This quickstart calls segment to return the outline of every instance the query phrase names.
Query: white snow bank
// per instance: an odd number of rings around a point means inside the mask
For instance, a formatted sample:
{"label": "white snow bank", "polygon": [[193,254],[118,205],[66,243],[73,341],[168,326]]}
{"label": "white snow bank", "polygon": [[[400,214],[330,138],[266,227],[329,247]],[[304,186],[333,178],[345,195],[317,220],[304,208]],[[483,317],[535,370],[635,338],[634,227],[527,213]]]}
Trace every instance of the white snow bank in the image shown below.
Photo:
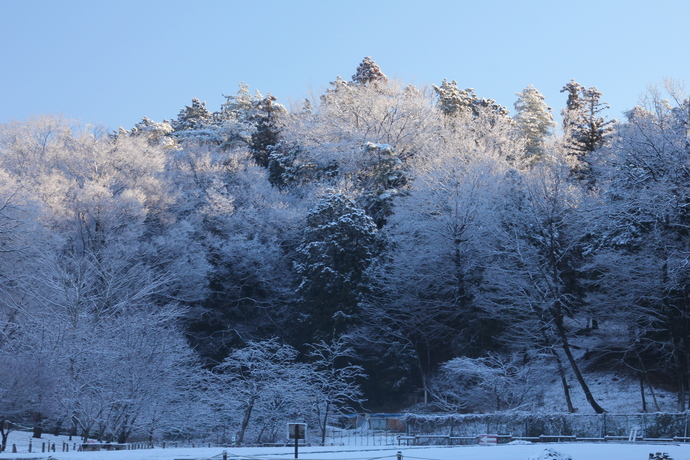
{"label": "white snow bank", "polygon": [[547,448],[539,455],[535,457],[530,457],[529,460],[573,460],[570,455],[564,454],[551,448]]}

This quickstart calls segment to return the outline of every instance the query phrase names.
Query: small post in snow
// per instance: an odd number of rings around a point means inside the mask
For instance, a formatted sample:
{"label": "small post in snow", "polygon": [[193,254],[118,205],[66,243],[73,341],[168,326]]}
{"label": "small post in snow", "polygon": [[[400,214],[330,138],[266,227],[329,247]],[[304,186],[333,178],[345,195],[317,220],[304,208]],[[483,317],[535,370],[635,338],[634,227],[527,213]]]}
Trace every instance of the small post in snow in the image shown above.
{"label": "small post in snow", "polygon": [[398,451],[396,455],[397,459],[398,460],[402,460],[403,456],[401,452],[402,451]]}

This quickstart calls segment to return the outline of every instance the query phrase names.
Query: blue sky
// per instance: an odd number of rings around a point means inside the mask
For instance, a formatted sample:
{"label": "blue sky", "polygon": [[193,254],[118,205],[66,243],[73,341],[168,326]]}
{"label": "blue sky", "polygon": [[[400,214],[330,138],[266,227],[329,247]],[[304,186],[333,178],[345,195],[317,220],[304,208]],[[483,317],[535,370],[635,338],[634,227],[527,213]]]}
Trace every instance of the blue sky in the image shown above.
{"label": "blue sky", "polygon": [[609,117],[616,118],[635,105],[650,84],[661,84],[665,76],[690,83],[689,31],[690,0],[511,1],[479,0],[319,0],[183,0],[85,0],[0,0],[0,123],[41,114],[57,114],[113,129],[121,125],[129,129],[145,115],[157,121],[174,118],[195,97],[206,101],[209,110],[217,110],[227,94],[235,94],[241,81],[264,93],[273,93],[284,105],[322,91],[339,75],[349,79],[364,56],[371,56],[388,76],[419,85],[440,84],[443,79],[456,80],[461,88],[473,87],[479,96],[493,99],[513,110],[516,94],[531,83],[546,96],[546,101],[558,113],[566,101],[560,90],[571,78],[585,86],[596,86],[610,105]]}

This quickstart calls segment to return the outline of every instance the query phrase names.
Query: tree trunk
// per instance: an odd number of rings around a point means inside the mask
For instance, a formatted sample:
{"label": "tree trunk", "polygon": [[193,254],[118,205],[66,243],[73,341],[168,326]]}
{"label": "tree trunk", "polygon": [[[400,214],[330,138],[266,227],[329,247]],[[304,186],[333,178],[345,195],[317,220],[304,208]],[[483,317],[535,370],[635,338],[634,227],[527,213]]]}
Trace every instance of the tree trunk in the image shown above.
{"label": "tree trunk", "polygon": [[327,429],[327,422],[329,415],[330,405],[330,401],[328,401],[325,408],[324,413],[322,428],[321,439],[321,445],[325,447],[325,441]]}
{"label": "tree trunk", "polygon": [[237,441],[240,445],[243,441],[244,435],[249,423],[253,409],[254,404],[257,398],[252,397],[249,402],[248,406],[245,411],[244,416],[240,428]]}
{"label": "tree trunk", "polygon": [[4,452],[6,449],[9,432],[11,431],[11,423],[4,418],[0,418],[0,434],[1,440],[0,449],[0,453]]}
{"label": "tree trunk", "polygon": [[686,405],[686,389],[685,376],[686,372],[685,365],[686,361],[679,356],[683,349],[683,341],[681,340],[678,342],[675,338],[674,333],[672,328],[669,328],[670,332],[670,341],[673,347],[672,355],[672,362],[676,365],[677,371],[676,380],[677,378],[677,402],[678,412],[684,412]]}
{"label": "tree trunk", "polygon": [[685,412],[690,404],[690,401],[687,401],[687,392],[689,383],[688,378],[688,371],[690,371],[690,341],[687,340],[688,330],[686,320],[688,313],[687,308],[683,308],[683,329],[680,341],[681,349],[683,351],[682,360],[683,366],[681,369],[680,379],[685,390],[683,392],[683,406],[680,411]]}
{"label": "tree trunk", "polygon": [[427,394],[428,390],[427,383],[427,377],[425,371],[425,367],[423,364],[419,349],[421,344],[416,343],[415,350],[415,356],[417,360],[423,391],[424,389],[424,406],[426,407],[428,403]]}
{"label": "tree trunk", "polygon": [[678,379],[678,399],[677,397],[678,411],[684,413],[686,404],[686,391],[685,384],[682,372],[679,372]]}
{"label": "tree trunk", "polygon": [[264,432],[266,428],[266,425],[263,425],[257,437],[256,444],[260,444],[261,442],[262,437]]}
{"label": "tree trunk", "polygon": [[584,392],[587,400],[597,414],[605,413],[606,411],[597,403],[584,379],[572,354],[566,334],[564,326],[562,323],[562,318],[557,318],[555,322],[558,333],[561,340],[561,347],[563,350],[575,375],[577,380]]}
{"label": "tree trunk", "polygon": [[645,398],[644,383],[644,376],[642,372],[640,372],[639,375],[639,379],[641,395],[642,407],[642,412],[645,413],[647,412],[646,397]]}
{"label": "tree trunk", "polygon": [[638,351],[636,349],[636,354],[637,358],[642,370],[642,375],[643,375],[648,387],[654,403],[655,409],[657,412],[661,412],[657,399],[655,395],[654,389],[649,379],[649,375],[647,371],[643,361]]}
{"label": "tree trunk", "polygon": [[118,435],[117,440],[118,443],[123,444],[127,442],[128,438],[131,433],[131,430],[127,427],[129,426],[123,426]]}
{"label": "tree trunk", "polygon": [[570,413],[577,412],[573,405],[570,395],[569,387],[566,376],[562,361],[555,349],[549,348],[556,361],[558,373],[560,377],[563,388],[568,411]]}

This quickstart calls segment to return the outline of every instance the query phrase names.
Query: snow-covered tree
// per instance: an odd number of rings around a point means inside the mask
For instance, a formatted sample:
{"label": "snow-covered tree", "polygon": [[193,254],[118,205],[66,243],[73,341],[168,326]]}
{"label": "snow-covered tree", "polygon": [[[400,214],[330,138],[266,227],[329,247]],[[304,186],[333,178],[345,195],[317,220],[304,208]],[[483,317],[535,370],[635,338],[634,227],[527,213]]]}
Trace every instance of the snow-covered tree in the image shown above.
{"label": "snow-covered tree", "polygon": [[[549,162],[544,162],[520,173],[515,171],[507,177],[502,215],[496,223],[496,239],[488,249],[481,294],[477,298],[487,311],[503,319],[507,326],[505,337],[511,346],[521,346],[527,349],[539,349],[552,354],[560,370],[561,359],[556,351],[562,352],[592,408],[598,413],[604,412],[595,399],[585,379],[573,350],[574,330],[583,329],[578,323],[584,324],[590,313],[583,304],[584,258],[583,243],[589,235],[588,217],[585,213],[587,196],[579,185],[568,180],[568,168],[561,159],[555,157]],[[568,386],[564,380],[564,392],[571,412]]]}
{"label": "snow-covered tree", "polygon": [[360,297],[366,289],[365,271],[377,256],[381,243],[375,223],[349,196],[333,191],[328,191],[320,199],[316,206],[310,210],[306,218],[307,227],[301,243],[296,250],[295,270],[302,279],[297,290],[301,297],[300,308],[309,331],[317,338],[327,339],[335,336],[356,319]]}
{"label": "snow-covered tree", "polygon": [[300,406],[307,404],[308,386],[308,366],[296,362],[297,352],[294,348],[282,343],[277,338],[263,341],[249,341],[245,347],[234,350],[215,370],[221,383],[220,389],[223,393],[218,395],[219,403],[235,406],[240,415],[240,421],[237,430],[237,443],[243,443],[252,419],[263,418],[264,427],[258,428],[257,432],[262,432],[268,422],[274,428],[278,422],[285,422],[288,415],[295,416]]}
{"label": "snow-covered tree", "polygon": [[544,97],[537,89],[530,85],[521,92],[517,93],[518,99],[515,103],[516,113],[513,118],[520,135],[525,141],[525,153],[529,160],[533,161],[537,161],[545,155],[546,151],[546,140],[553,135],[552,131],[556,124],[551,113],[551,108],[547,106],[544,101]]}
{"label": "snow-covered tree", "polygon": [[601,100],[602,93],[595,87],[587,88],[572,80],[560,91],[568,94],[566,106],[562,111],[563,120],[564,142],[569,154],[572,155],[577,164],[572,169],[576,177],[585,178],[590,174],[589,157],[591,153],[605,144],[612,132],[614,120],[606,120],[602,113],[610,107]]}
{"label": "snow-covered tree", "polygon": [[[367,369],[370,375],[385,368],[385,375],[376,375],[371,381],[391,379],[397,382],[396,387],[424,388],[439,364],[461,353],[477,354],[491,344],[496,326],[475,308],[473,299],[482,277],[477,250],[490,242],[491,214],[496,196],[500,191],[497,186],[508,165],[503,152],[518,149],[521,145],[512,138],[512,128],[493,125],[489,120],[477,118],[467,125],[460,125],[445,134],[446,143],[432,154],[417,157],[409,162],[407,174],[412,177],[405,194],[396,201],[393,214],[382,230],[389,244],[382,258],[368,270],[373,288],[363,304],[363,325],[358,334],[362,353],[378,364]],[[486,134],[492,131],[495,137]]]}
{"label": "snow-covered tree", "polygon": [[593,296],[601,303],[611,306],[611,315],[626,318],[629,334],[624,340],[627,351],[624,359],[632,368],[645,373],[649,370],[663,373],[677,387],[679,411],[687,409],[688,376],[690,372],[690,355],[685,338],[690,327],[687,288],[690,278],[688,236],[690,192],[688,185],[690,165],[688,145],[689,103],[686,96],[676,97],[676,106],[658,94],[651,94],[646,106],[637,107],[627,113],[627,120],[619,124],[610,142],[592,161],[607,201],[601,211],[601,244],[595,266],[600,276],[597,283],[600,288]]}
{"label": "snow-covered tree", "polygon": [[216,117],[206,107],[206,103],[194,97],[191,104],[181,109],[176,119],[173,120],[169,123],[173,131],[170,136],[177,144],[188,142],[218,144],[223,142],[223,136],[220,132]]}
{"label": "snow-covered tree", "polygon": [[[181,368],[190,364],[191,353],[177,327],[182,313],[179,303],[196,301],[205,295],[205,263],[194,256],[190,236],[171,214],[172,192],[164,178],[168,150],[137,136],[102,137],[90,132],[76,132],[60,121],[44,122],[5,127],[0,165],[22,176],[22,189],[44,210],[33,218],[36,240],[23,251],[25,266],[13,283],[14,294],[1,300],[14,311],[7,348],[18,356],[32,356],[52,371],[51,388],[35,396],[35,400],[56,402],[62,410],[50,413],[48,403],[41,402],[44,414],[79,424],[82,432],[122,439],[139,430],[154,404],[164,406],[176,397],[177,378],[185,378]],[[152,378],[173,369],[174,379]],[[31,163],[13,161],[23,154]]]}
{"label": "snow-covered tree", "polygon": [[176,131],[191,130],[197,130],[202,128],[208,124],[212,119],[212,115],[206,107],[206,101],[202,102],[196,98],[192,98],[192,104],[181,109],[177,119],[172,121],[171,124],[172,128]]}
{"label": "snow-covered tree", "polygon": [[455,80],[449,82],[445,78],[440,86],[433,85],[433,88],[438,98],[437,105],[441,112],[446,116],[452,119],[463,115],[476,117],[482,114],[498,117],[508,115],[508,110],[498,104],[492,99],[480,98],[476,95],[473,88],[459,89]]}
{"label": "snow-covered tree", "polygon": [[244,343],[243,336],[256,337],[275,334],[284,317],[283,310],[294,296],[293,288],[294,274],[286,249],[294,247],[298,238],[301,224],[307,205],[282,193],[268,182],[265,169],[255,164],[250,152],[245,149],[224,149],[219,147],[185,149],[177,153],[169,168],[178,186],[175,213],[184,217],[185,231],[193,239],[193,243],[188,243],[189,249],[207,262],[208,295],[191,307],[187,314],[188,333],[200,355],[210,364],[219,362],[226,357],[229,350]]}
{"label": "snow-covered tree", "polygon": [[[391,81],[373,86],[360,86],[337,80],[310,110],[296,111],[281,119],[281,138],[285,148],[300,154],[291,161],[298,165],[309,165],[304,172],[318,179],[356,182],[356,178],[362,168],[366,167],[370,161],[362,148],[368,143],[388,145],[396,150],[398,158],[404,163],[407,159],[433,151],[435,146],[442,142],[440,116],[433,104],[433,99],[429,91]],[[293,150],[299,145],[299,151]]]}
{"label": "snow-covered tree", "polygon": [[316,182],[329,176],[330,171],[327,169],[323,170],[313,162],[308,156],[303,153],[303,148],[298,144],[280,142],[270,148],[268,168],[268,179],[272,185],[284,190],[293,189],[297,187],[303,187]]}
{"label": "snow-covered tree", "polygon": [[403,170],[403,163],[394,148],[386,144],[367,143],[364,147],[364,155],[368,157],[358,177],[358,181],[363,193],[360,201],[369,216],[373,217],[378,229],[382,228],[393,213],[393,200],[407,183],[407,179]]}
{"label": "snow-covered tree", "polygon": [[[58,417],[60,413],[58,408],[50,400],[55,381],[49,370],[31,353],[27,353],[3,340],[5,346],[0,346],[0,369],[2,369],[2,379],[0,379],[0,453],[6,451],[9,433],[15,430],[18,426],[38,422],[44,417]],[[8,324],[0,324],[3,335],[9,332]]]}
{"label": "snow-covered tree", "polygon": [[277,98],[269,94],[257,103],[255,108],[256,114],[253,120],[256,126],[256,130],[251,137],[250,149],[257,164],[263,167],[268,167],[273,147],[279,143],[279,117],[284,114],[285,108],[281,105],[276,103]]}
{"label": "snow-covered tree", "polygon": [[135,136],[140,136],[146,138],[151,145],[159,145],[165,148],[172,149],[177,148],[177,143],[175,139],[169,136],[174,130],[170,123],[166,119],[162,122],[156,122],[144,116],[141,121],[136,124],[131,131],[126,131],[121,127],[117,135],[117,136],[122,137],[126,135]]}
{"label": "snow-covered tree", "polygon": [[359,85],[366,85],[374,83],[383,82],[385,83],[388,79],[377,64],[369,57],[365,57],[358,67],[355,74],[352,77],[352,82]]}
{"label": "snow-covered tree", "polygon": [[264,96],[257,90],[254,95],[250,94],[248,85],[241,83],[237,95],[225,96],[226,100],[221,106],[220,110],[213,114],[214,124],[218,126],[220,134],[223,140],[222,145],[225,148],[248,146],[254,154],[256,162],[265,168],[268,163],[268,147],[276,144],[278,140],[278,119],[287,111],[282,105],[277,103],[277,99],[269,94]]}
{"label": "snow-covered tree", "polygon": [[355,412],[364,401],[357,379],[366,377],[361,367],[350,362],[351,359],[356,358],[354,350],[345,344],[345,340],[341,337],[329,343],[322,341],[308,345],[311,350],[308,354],[311,359],[312,368],[311,377],[311,384],[314,397],[312,406],[321,434],[321,442],[324,446],[329,421],[332,417],[343,414],[348,409]]}
{"label": "snow-covered tree", "polygon": [[503,356],[496,353],[489,353],[485,356],[478,358],[458,357],[444,363],[439,374],[434,379],[431,385],[435,404],[446,410],[458,411],[515,410],[529,404],[535,395],[538,382],[537,372],[542,369],[532,367],[536,361],[525,361],[524,357],[515,353],[508,356]]}

